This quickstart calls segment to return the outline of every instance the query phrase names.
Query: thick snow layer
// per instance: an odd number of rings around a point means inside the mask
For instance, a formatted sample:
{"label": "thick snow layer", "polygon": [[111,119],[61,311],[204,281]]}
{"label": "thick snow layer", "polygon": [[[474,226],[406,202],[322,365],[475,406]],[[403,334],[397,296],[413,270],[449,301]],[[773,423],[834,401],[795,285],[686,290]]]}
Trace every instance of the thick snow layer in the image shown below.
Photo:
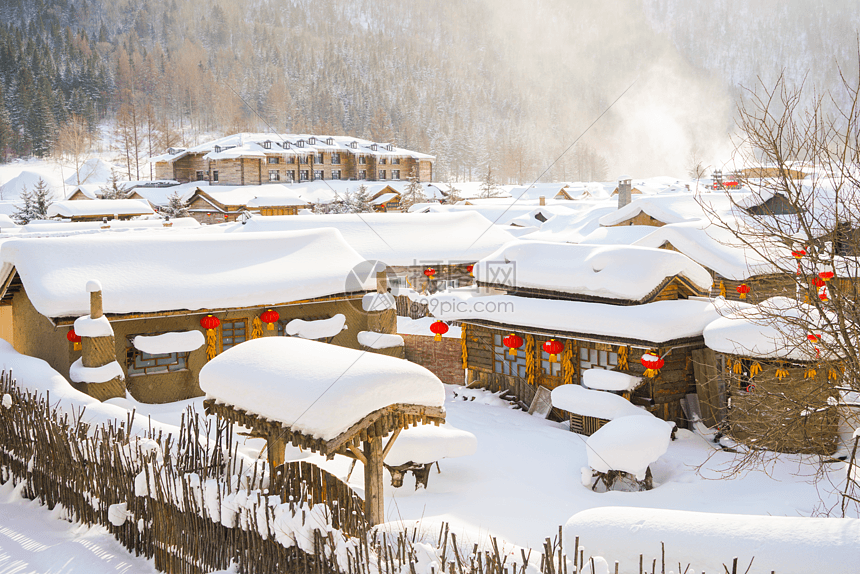
{"label": "thick snow layer", "polygon": [[365,312],[380,311],[391,309],[396,309],[396,302],[393,296],[389,293],[374,293],[365,294],[362,299],[362,307]]}
{"label": "thick snow layer", "polygon": [[[667,279],[677,276],[684,277],[702,290],[708,290],[712,282],[710,274],[701,266],[682,254],[669,250],[624,246],[598,246],[563,244],[552,242],[520,241],[508,244],[477,263],[474,268],[474,275],[479,282],[500,283],[510,287],[533,288],[606,298],[638,301],[650,294]],[[503,273],[506,265],[511,273]]]}
{"label": "thick snow layer", "polygon": [[80,357],[70,366],[70,378],[73,382],[82,383],[104,383],[116,378],[125,379],[124,371],[117,361],[113,361],[100,367],[84,367]]}
{"label": "thick snow layer", "polygon": [[364,259],[347,245],[336,230],[321,229],[298,232],[255,233],[232,235],[179,232],[104,234],[7,240],[0,245],[1,276],[15,267],[34,306],[43,315],[51,317],[84,315],[89,311],[89,297],[84,288],[88,280],[97,279],[103,284],[105,314],[139,313],[181,309],[196,310],[270,305],[337,294],[345,291],[349,273]]}
{"label": "thick snow layer", "polygon": [[110,180],[112,175],[113,166],[109,163],[100,158],[90,158],[83,162],[78,170],[67,178],[64,182],[69,185],[96,184],[101,184]]}
{"label": "thick snow layer", "polygon": [[484,257],[512,239],[511,235],[500,229],[492,226],[490,221],[476,213],[430,214],[402,214],[368,213],[362,214],[254,217],[245,224],[229,224],[208,230],[214,232],[245,234],[268,231],[295,231],[331,227],[340,231],[347,243],[367,260],[378,260],[390,265],[418,265],[430,261],[473,262]]}
{"label": "thick snow layer", "polygon": [[638,572],[640,554],[645,555],[648,565],[655,556],[659,570],[661,561],[661,543],[665,544],[666,565],[689,564],[693,572],[724,573],[724,565],[731,571],[733,558],[738,557],[738,571],[744,573],[752,560],[750,574],[793,573],[849,574],[856,571],[860,558],[860,520],[847,518],[820,518],[726,514],[650,508],[615,507],[599,507],[577,513],[564,525],[565,548],[573,548],[577,536],[585,551],[585,557],[600,555],[620,562],[620,571],[626,574]]}
{"label": "thick snow layer", "polygon": [[22,193],[32,191],[41,180],[47,184],[51,192],[51,197],[56,200],[60,200],[63,196],[63,184],[62,180],[42,171],[22,170],[18,175],[7,181],[0,188],[0,196],[5,200],[15,200],[19,199]]}
{"label": "thick snow layer", "polygon": [[357,336],[357,340],[362,346],[374,349],[383,349],[404,346],[404,340],[400,335],[380,333],[368,331],[360,331]]}
{"label": "thick snow layer", "polygon": [[567,215],[558,214],[545,222],[538,231],[527,236],[526,239],[564,243],[564,242],[579,243],[596,231],[600,229],[599,218],[615,211],[615,207],[604,206],[605,202],[599,202],[596,206],[594,202],[583,202],[581,209],[573,214]]}
{"label": "thick snow layer", "polygon": [[809,332],[826,333],[825,321],[814,307],[787,297],[774,297],[763,302],[758,305],[737,310],[717,319],[707,326],[703,332],[706,346],[719,352],[758,358],[777,358],[807,361],[814,360],[819,356],[816,346],[807,339]]}
{"label": "thick snow layer", "polygon": [[285,331],[288,335],[300,337],[306,339],[317,339],[333,337],[348,327],[345,325],[346,317],[342,314],[337,314],[329,318],[325,319],[307,321],[300,319],[292,319],[285,327]]}
{"label": "thick snow layer", "polygon": [[605,473],[611,470],[623,471],[633,475],[639,480],[644,480],[648,466],[665,454],[671,440],[672,424],[655,417],[628,416],[614,419],[599,429],[586,440],[589,466],[594,470]]}
{"label": "thick snow layer", "polygon": [[179,352],[191,352],[201,347],[205,342],[205,337],[202,332],[195,330],[190,331],[176,332],[170,332],[152,336],[139,335],[134,338],[133,343],[136,349],[149,354],[165,354]]}
{"label": "thick snow layer", "polygon": [[[429,328],[437,319],[433,317],[425,317],[417,319],[412,319],[408,317],[397,316],[397,333],[403,335],[410,335],[435,336]],[[446,338],[461,338],[461,327],[453,325],[449,325],[449,330],[442,336]]]}
{"label": "thick snow layer", "polygon": [[0,228],[4,234],[10,231],[9,227],[13,230],[19,227],[17,223],[8,215],[4,214],[0,214]]}
{"label": "thick snow layer", "polygon": [[578,243],[590,245],[630,245],[652,233],[655,229],[654,227],[641,225],[631,225],[629,226],[607,227],[599,227],[584,237]]}
{"label": "thick snow layer", "polygon": [[630,416],[653,416],[646,410],[631,403],[622,397],[609,392],[587,389],[577,384],[559,385],[552,392],[552,403],[554,407],[576,414],[609,420]]}
{"label": "thick snow layer", "polygon": [[477,449],[477,439],[474,434],[456,428],[448,424],[439,426],[429,425],[423,425],[406,429],[400,433],[385,459],[385,463],[391,466],[398,466],[409,462],[424,464],[437,461],[446,458],[453,458],[473,455]]}
{"label": "thick snow layer", "polygon": [[91,280],[87,282],[85,289],[89,293],[98,292],[102,290],[102,287],[100,282],[96,280]]}
{"label": "thick snow layer", "polygon": [[444,406],[444,389],[438,378],[424,367],[401,359],[297,338],[283,337],[267,337],[249,341],[228,350],[207,363],[199,373],[200,386],[207,396],[289,426],[293,429],[320,439],[329,440],[336,437],[365,416],[388,405],[402,403],[436,407]]}
{"label": "thick snow layer", "polygon": [[24,238],[46,237],[53,236],[59,237],[86,234],[99,234],[148,230],[160,230],[177,232],[201,227],[200,223],[190,217],[173,219],[167,222],[159,218],[153,219],[111,220],[105,224],[100,221],[40,220],[35,220],[25,225],[10,229],[4,227],[2,231],[3,235]]}
{"label": "thick snow layer", "polygon": [[78,336],[85,337],[103,337],[110,336],[114,334],[113,330],[106,316],[103,315],[96,319],[92,319],[88,314],[75,320],[74,325],[75,332]]}
{"label": "thick snow layer", "polygon": [[631,203],[600,218],[600,224],[604,226],[614,226],[640,214],[643,213],[665,224],[669,224],[697,220],[709,220],[709,213],[715,213],[722,217],[732,214],[733,208],[732,197],[744,197],[741,193],[729,195],[722,192],[717,193],[691,194],[670,194],[658,196],[634,195]]}
{"label": "thick snow layer", "polygon": [[90,200],[58,201],[51,204],[48,208],[48,217],[58,217],[105,216],[109,218],[115,215],[126,216],[153,215],[154,211],[146,201],[135,199],[115,199],[113,200]]}
{"label": "thick snow layer", "polygon": [[447,321],[483,320],[503,325],[543,329],[562,332],[600,335],[619,339],[655,343],[700,336],[705,327],[719,317],[724,306],[724,301],[688,300],[659,301],[640,305],[614,305],[574,301],[542,299],[502,295],[472,296],[467,292],[427,296],[428,306],[434,317]]}
{"label": "thick snow layer", "polygon": [[591,389],[606,391],[631,391],[638,387],[642,380],[641,377],[632,376],[625,373],[603,369],[587,369],[582,373],[583,385]]}

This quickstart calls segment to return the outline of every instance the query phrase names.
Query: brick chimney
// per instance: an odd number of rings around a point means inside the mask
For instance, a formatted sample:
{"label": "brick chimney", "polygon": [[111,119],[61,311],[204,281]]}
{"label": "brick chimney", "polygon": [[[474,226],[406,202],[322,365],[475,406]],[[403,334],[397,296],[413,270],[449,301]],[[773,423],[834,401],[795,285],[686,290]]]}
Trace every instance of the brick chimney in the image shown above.
{"label": "brick chimney", "polygon": [[546,200],[545,196],[540,196],[539,199],[539,206],[545,206],[546,204]]}
{"label": "brick chimney", "polygon": [[[104,331],[97,334],[89,332],[92,327],[81,330],[82,348],[81,362],[83,367],[89,369],[96,369],[116,362],[116,351],[115,340],[112,329],[108,326]],[[101,401],[117,397],[125,397],[126,387],[122,373],[107,381],[102,382],[84,381],[74,385],[80,390]],[[97,281],[87,281],[86,288],[90,295],[90,315],[80,318],[75,324],[77,328],[80,321],[91,326],[95,321],[103,317],[103,306],[101,284]]]}
{"label": "brick chimney", "polygon": [[631,203],[632,199],[632,179],[628,176],[621,176],[618,180],[618,184],[617,188],[618,194],[618,208],[620,209]]}

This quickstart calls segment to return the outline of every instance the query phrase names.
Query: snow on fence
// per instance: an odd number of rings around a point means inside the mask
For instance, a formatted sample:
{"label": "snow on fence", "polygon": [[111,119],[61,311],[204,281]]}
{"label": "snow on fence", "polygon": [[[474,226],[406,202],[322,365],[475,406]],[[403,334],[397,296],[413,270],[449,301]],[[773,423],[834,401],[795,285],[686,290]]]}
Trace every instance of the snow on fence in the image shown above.
{"label": "snow on fence", "polygon": [[[483,547],[462,545],[444,523],[435,540],[424,540],[428,533],[417,536],[421,526],[392,533],[369,528],[363,514],[363,502],[340,479],[305,461],[284,464],[282,472],[270,478],[266,462],[254,463],[237,453],[231,426],[188,413],[175,437],[151,430],[147,436],[136,436],[127,430],[133,426],[133,413],[125,420],[94,427],[84,421],[83,410],[73,417],[51,404],[50,398],[19,389],[8,372],[0,374],[0,483],[23,484],[22,495],[54,509],[59,504],[68,520],[106,527],[131,553],[151,559],[158,570],[169,573],[202,574],[231,567],[241,574],[284,572],[308,574],[338,573],[353,574],[574,574],[578,572],[610,573],[612,560],[585,558],[578,536],[568,528],[564,533],[579,551],[569,557],[564,553],[562,529],[539,550],[513,549],[491,537]],[[615,564],[615,572],[641,573],[642,556],[635,564]],[[647,560],[644,572],[666,571],[670,564]],[[730,556],[725,563],[729,572],[733,572]]]}

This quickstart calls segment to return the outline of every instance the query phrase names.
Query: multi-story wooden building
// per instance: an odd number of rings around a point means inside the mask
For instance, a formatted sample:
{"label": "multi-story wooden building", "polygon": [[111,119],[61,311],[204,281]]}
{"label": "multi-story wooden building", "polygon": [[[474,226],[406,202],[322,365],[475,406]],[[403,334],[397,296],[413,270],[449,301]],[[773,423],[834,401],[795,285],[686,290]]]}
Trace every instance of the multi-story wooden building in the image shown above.
{"label": "multi-story wooden building", "polygon": [[170,148],[165,154],[149,159],[155,164],[156,178],[175,180],[180,182],[203,181],[211,185],[261,185],[267,183],[285,183],[324,180],[348,180],[393,181],[409,179],[414,172],[420,181],[432,181],[434,156],[399,148],[389,144],[342,136],[286,135],[241,133],[228,136],[190,148]]}

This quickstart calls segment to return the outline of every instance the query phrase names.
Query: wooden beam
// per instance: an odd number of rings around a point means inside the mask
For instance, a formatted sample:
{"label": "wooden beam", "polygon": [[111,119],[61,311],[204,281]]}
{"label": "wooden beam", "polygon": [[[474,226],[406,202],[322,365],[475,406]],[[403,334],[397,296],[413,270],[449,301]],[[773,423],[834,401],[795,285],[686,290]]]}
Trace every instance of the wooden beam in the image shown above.
{"label": "wooden beam", "polygon": [[382,459],[384,460],[387,456],[393,446],[395,441],[401,432],[402,428],[396,428],[391,438],[389,439],[382,452]]}
{"label": "wooden beam", "polygon": [[365,497],[365,514],[370,525],[374,526],[384,522],[383,474],[382,439],[375,437],[364,442],[364,452],[367,462],[364,467]]}
{"label": "wooden beam", "polygon": [[272,470],[277,467],[283,465],[285,461],[285,452],[286,442],[282,433],[273,433],[268,435],[267,440],[267,454]]}
{"label": "wooden beam", "polygon": [[367,465],[367,461],[366,457],[362,454],[360,450],[351,444],[347,445],[348,451],[353,454],[354,458],[363,463],[361,464]]}

